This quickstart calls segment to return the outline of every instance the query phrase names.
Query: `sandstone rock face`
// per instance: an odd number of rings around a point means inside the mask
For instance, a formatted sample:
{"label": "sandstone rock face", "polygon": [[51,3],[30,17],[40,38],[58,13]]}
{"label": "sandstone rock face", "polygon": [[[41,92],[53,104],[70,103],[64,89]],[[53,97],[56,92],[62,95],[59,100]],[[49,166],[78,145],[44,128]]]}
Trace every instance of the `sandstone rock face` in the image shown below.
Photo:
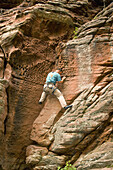
{"label": "sandstone rock face", "polygon": [[[106,154],[106,150],[102,149],[102,156],[100,152],[96,153],[99,147],[100,149],[103,145],[104,142],[106,146],[109,139],[112,147],[112,133],[113,129],[112,124],[112,108],[113,105],[112,100],[113,97],[112,92],[113,87],[112,78],[112,59],[113,55],[112,50],[112,37],[113,33],[112,24],[112,17],[113,3],[99,14],[98,14],[95,19],[87,23],[78,29],[77,35],[76,39],[71,40],[66,43],[60,44],[56,52],[61,54],[56,62],[57,64],[63,68],[63,73],[68,77],[63,87],[61,88],[66,99],[68,103],[72,102],[73,106],[71,111],[67,110],[62,116],[62,111],[57,110],[58,114],[55,114],[56,102],[52,103],[52,98],[48,99],[43,109],[40,114],[34,122],[32,131],[31,135],[31,139],[39,144],[39,145],[49,147],[49,150],[58,155],[66,155],[68,160],[71,156],[71,160],[78,169],[83,169],[102,168],[108,166],[112,166],[113,161],[111,158],[113,153],[111,148]],[[36,163],[36,167],[40,167],[40,163]],[[48,114],[49,106],[52,106],[50,111]],[[89,153],[87,159],[85,154]],[[103,153],[108,156],[104,157],[103,158]],[[62,165],[59,161],[59,166],[63,166]],[[47,169],[52,169],[51,166]],[[58,165],[56,163],[56,170]],[[94,158],[91,158],[93,154]],[[78,162],[75,161],[78,159]],[[46,170],[46,163],[45,168]]]}
{"label": "sandstone rock face", "polygon": [[[43,88],[43,84],[45,80],[47,73],[53,69],[56,55],[55,50],[55,46],[63,39],[70,39],[74,29],[73,25],[73,21],[71,17],[60,7],[56,8],[52,5],[46,4],[37,4],[36,6],[30,7],[26,9],[23,7],[18,7],[17,9],[4,12],[3,16],[1,16],[1,30],[0,34],[1,54],[1,79],[9,81],[9,85],[7,89],[7,105],[8,109],[7,114],[3,111],[1,118],[1,132],[2,138],[4,142],[2,142],[1,148],[5,148],[1,155],[1,159],[0,163],[4,169],[24,169],[26,166],[25,161],[25,157],[26,147],[33,142],[29,138],[32,127],[33,122],[39,114],[42,107],[38,106],[38,101]],[[62,10],[62,15],[58,12]],[[0,93],[5,93],[5,88],[4,90]],[[5,127],[5,133],[4,131],[4,125]]]}
{"label": "sandstone rock face", "polygon": [[[107,166],[112,166],[112,161],[113,153],[112,149],[113,137],[112,133],[113,131],[113,100],[113,62],[113,24],[113,3],[99,12],[99,7],[93,6],[87,0],[81,1],[63,1],[50,1],[46,2],[42,1],[25,1],[17,7],[13,9],[3,11],[0,17],[0,106],[0,168],[4,170],[39,170],[43,169],[54,170],[59,166],[63,167],[68,159],[79,169],[103,168]],[[45,79],[48,73],[58,66],[63,68],[63,75],[67,76],[65,83],[59,86],[68,104],[73,103],[73,108],[64,112],[55,96],[49,96],[43,105],[38,105],[38,101],[42,92]],[[76,26],[77,28],[74,36],[73,32]],[[91,19],[97,14],[93,21]]]}

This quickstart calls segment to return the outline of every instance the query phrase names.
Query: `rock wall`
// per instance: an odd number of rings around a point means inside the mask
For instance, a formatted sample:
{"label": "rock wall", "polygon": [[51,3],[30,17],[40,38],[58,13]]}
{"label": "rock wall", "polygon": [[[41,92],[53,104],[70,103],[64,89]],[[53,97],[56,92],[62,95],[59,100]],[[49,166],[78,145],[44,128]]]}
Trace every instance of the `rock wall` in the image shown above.
{"label": "rock wall", "polygon": [[[71,160],[71,161],[77,169],[84,169],[103,168],[108,166],[112,168],[113,162],[112,155],[113,157],[112,144],[113,138],[112,134],[113,130],[113,121],[112,84],[112,72],[113,74],[112,62],[113,52],[112,54],[113,46],[112,42],[113,40],[113,26],[112,24],[113,18],[112,14],[113,10],[113,3],[101,12],[91,21],[80,27],[76,33],[75,39],[71,40],[66,43],[61,43],[57,49],[57,53],[61,53],[59,57],[56,61],[57,64],[63,68],[63,72],[67,77],[66,81],[61,88],[66,99],[68,103],[72,103],[73,107],[71,111],[67,110],[64,114],[58,107],[54,98],[52,97],[48,99],[43,108],[40,114],[34,122],[31,134],[31,139],[43,148],[38,149],[38,146],[36,149],[33,148],[37,145],[32,145],[27,148],[27,157],[26,161],[29,165],[33,166],[35,170],[42,169],[57,169],[58,166],[63,166],[66,160]],[[45,154],[39,153],[40,149],[43,150],[44,147],[48,148],[48,153]],[[51,105],[51,109],[48,114],[48,112]],[[37,160],[37,156],[39,157]]]}
{"label": "rock wall", "polygon": [[[25,1],[15,8],[8,10],[1,10],[0,24],[0,134],[1,138],[0,145],[0,168],[4,170],[47,169],[57,169],[57,166],[63,166],[67,160],[71,160],[74,165],[78,167],[78,169],[83,168],[101,167],[112,166],[112,123],[112,65],[113,51],[112,47],[113,35],[113,29],[112,24],[113,18],[112,14],[113,10],[113,2],[98,14],[101,8],[96,4],[85,0],[83,1],[62,1],[50,1],[46,2],[42,1]],[[67,76],[65,83],[59,87],[63,93],[67,103],[73,103],[73,110],[64,112],[56,98],[53,96],[49,96],[43,105],[37,105],[42,91],[46,76],[51,70],[55,68],[60,65],[63,69],[63,75]],[[94,161],[87,163],[89,158],[93,158],[94,154],[99,163]],[[101,151],[101,157],[98,157],[98,147]],[[109,150],[106,157],[102,157],[106,154],[107,144]],[[73,32],[76,26],[75,39]],[[94,16],[96,18],[89,22]],[[102,161],[107,163],[102,163]]]}

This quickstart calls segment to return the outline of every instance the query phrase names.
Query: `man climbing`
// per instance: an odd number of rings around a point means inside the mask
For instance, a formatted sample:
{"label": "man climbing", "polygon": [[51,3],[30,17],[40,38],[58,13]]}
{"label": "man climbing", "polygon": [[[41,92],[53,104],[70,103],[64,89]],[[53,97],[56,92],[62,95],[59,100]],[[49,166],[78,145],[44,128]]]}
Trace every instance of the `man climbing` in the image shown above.
{"label": "man climbing", "polygon": [[64,98],[62,93],[60,91],[55,85],[58,83],[63,83],[66,78],[67,77],[63,77],[61,80],[61,77],[62,69],[58,68],[55,72],[51,72],[47,75],[46,82],[44,86],[44,87],[41,97],[39,101],[39,104],[42,104],[46,98],[48,94],[54,94],[58,99],[62,107],[63,108],[65,109],[72,108],[72,105],[67,105],[67,104]]}

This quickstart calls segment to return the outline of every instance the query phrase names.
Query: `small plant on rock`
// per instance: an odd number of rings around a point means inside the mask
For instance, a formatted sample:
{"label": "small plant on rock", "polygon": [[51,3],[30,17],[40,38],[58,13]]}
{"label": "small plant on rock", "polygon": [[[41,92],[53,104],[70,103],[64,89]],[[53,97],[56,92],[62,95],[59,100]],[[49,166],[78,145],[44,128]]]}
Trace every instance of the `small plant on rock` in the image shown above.
{"label": "small plant on rock", "polygon": [[56,170],[76,170],[76,168],[72,166],[73,165],[69,162],[71,161],[67,161],[65,167],[63,168],[58,167],[58,169]]}
{"label": "small plant on rock", "polygon": [[74,37],[76,40],[77,36],[78,27],[75,27],[74,33]]}

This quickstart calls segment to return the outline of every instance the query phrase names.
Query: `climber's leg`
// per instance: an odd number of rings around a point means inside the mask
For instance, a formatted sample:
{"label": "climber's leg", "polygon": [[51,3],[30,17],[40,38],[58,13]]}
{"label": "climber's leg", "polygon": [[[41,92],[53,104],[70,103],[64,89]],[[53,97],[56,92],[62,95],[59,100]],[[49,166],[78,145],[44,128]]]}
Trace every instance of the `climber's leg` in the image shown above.
{"label": "climber's leg", "polygon": [[42,104],[45,100],[47,95],[45,91],[43,91],[41,97],[39,101],[39,104]]}
{"label": "climber's leg", "polygon": [[60,91],[61,90],[56,89],[54,92],[54,94],[58,99],[62,107],[64,108],[67,104],[64,98],[64,97]]}

